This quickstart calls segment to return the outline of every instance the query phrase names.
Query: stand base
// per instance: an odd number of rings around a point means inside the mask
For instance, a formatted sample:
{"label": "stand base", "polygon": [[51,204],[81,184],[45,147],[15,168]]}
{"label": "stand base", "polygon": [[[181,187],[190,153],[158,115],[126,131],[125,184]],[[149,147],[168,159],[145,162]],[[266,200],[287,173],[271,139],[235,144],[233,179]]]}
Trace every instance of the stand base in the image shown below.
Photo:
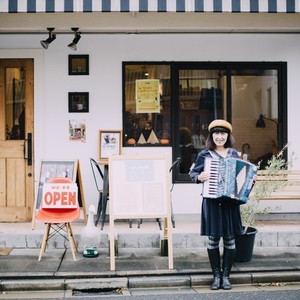
{"label": "stand base", "polygon": [[88,248],[83,251],[83,256],[86,257],[90,258],[99,256],[99,251],[97,249],[93,248]]}

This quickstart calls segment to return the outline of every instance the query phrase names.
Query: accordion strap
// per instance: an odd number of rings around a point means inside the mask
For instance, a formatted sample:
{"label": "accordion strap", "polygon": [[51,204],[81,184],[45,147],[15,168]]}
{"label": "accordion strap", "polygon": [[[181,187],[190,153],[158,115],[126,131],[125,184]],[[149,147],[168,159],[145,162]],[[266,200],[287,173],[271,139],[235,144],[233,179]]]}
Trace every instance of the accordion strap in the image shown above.
{"label": "accordion strap", "polygon": [[220,159],[220,157],[215,151],[209,150],[208,150],[213,159]]}

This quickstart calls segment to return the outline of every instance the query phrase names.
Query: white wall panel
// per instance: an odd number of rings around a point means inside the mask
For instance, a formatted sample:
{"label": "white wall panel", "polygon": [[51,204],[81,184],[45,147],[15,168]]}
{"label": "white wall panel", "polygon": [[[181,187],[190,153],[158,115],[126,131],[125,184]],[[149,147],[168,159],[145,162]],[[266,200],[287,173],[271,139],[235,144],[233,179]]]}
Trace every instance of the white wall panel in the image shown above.
{"label": "white wall panel", "polygon": [[[299,35],[269,34],[212,34],[130,35],[87,35],[83,33],[76,52],[71,51],[67,46],[72,38],[70,35],[58,35],[56,40],[49,46],[48,50],[42,50],[39,41],[43,38],[39,35],[0,35],[0,58],[31,57],[35,58],[35,139],[36,169],[41,159],[79,159],[81,167],[87,204],[95,203],[97,196],[89,163],[89,157],[98,158],[98,129],[122,129],[122,61],[287,61],[288,65],[288,139],[291,145],[290,149],[294,151],[298,158],[294,163],[294,168],[300,169],[300,142],[298,133],[300,104],[299,97],[300,60],[299,61],[300,45]],[[183,213],[194,214],[200,211],[199,186],[192,184],[177,184],[172,194],[174,213]],[[90,64],[90,76],[68,76],[68,54],[89,54]],[[82,92],[89,92],[90,113],[68,113],[68,92]],[[68,119],[84,119],[86,123],[86,143],[68,141]],[[171,148],[136,148],[124,148],[125,153],[143,153],[148,152],[159,153],[167,151],[171,154]]]}

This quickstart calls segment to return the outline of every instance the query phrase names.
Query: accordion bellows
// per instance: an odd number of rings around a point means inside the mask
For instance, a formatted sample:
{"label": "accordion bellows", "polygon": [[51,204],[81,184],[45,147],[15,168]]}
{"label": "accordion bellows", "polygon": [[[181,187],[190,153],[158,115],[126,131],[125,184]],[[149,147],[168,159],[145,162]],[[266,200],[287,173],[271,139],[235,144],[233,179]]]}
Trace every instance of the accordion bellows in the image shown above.
{"label": "accordion bellows", "polygon": [[206,158],[205,161],[204,171],[210,173],[210,180],[205,181],[203,185],[203,198],[214,198],[227,197],[236,200],[238,203],[243,204],[247,203],[249,196],[253,186],[253,178],[257,172],[257,166],[249,162],[240,159],[234,158],[217,159],[211,158]]}

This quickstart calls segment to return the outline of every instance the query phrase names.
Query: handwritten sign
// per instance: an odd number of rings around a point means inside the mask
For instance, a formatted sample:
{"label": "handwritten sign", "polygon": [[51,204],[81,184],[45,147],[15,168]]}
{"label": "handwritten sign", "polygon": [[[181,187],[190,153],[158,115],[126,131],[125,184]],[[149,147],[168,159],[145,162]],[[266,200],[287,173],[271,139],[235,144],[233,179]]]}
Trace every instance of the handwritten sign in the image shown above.
{"label": "handwritten sign", "polygon": [[44,208],[76,208],[78,207],[78,203],[77,199],[78,195],[78,188],[76,183],[44,183],[43,189],[42,206]]}
{"label": "handwritten sign", "polygon": [[145,80],[136,80],[136,113],[159,113],[160,111],[160,101],[159,84],[159,80],[155,79],[147,80],[149,79]]}

